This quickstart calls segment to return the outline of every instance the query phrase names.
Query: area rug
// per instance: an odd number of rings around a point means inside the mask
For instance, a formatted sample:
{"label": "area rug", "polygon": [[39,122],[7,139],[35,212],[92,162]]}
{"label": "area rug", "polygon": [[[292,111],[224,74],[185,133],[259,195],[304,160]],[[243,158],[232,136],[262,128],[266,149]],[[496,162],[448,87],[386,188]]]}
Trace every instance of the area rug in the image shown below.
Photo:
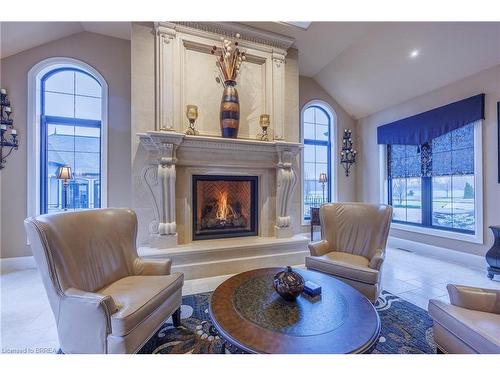
{"label": "area rug", "polygon": [[[183,297],[182,306],[182,326],[177,328],[173,326],[170,318],[138,352],[142,354],[242,354],[243,352],[227,343],[220,337],[210,320],[208,309],[211,292]],[[381,320],[381,332],[379,341],[372,353],[379,354],[388,354],[437,353],[432,333],[432,320],[426,311],[384,290],[375,305]]]}

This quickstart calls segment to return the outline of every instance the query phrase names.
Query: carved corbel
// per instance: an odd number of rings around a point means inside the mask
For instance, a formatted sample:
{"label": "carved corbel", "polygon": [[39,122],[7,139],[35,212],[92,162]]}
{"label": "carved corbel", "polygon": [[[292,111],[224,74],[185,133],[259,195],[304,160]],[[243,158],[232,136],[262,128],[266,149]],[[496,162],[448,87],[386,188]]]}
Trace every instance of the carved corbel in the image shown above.
{"label": "carved corbel", "polygon": [[295,169],[295,160],[296,152],[292,150],[284,148],[278,148],[277,179],[276,212],[276,233],[277,237],[288,237],[292,235],[290,211],[290,206],[292,198],[297,181],[297,173]]}
{"label": "carved corbel", "polygon": [[177,160],[176,151],[184,136],[182,134],[168,133],[170,136],[166,137],[162,135],[149,135],[141,137],[141,141],[148,149],[151,153],[151,163],[142,170],[142,179],[145,186],[150,195],[155,219],[149,224],[149,231],[152,236],[152,244],[156,247],[169,247],[176,244],[176,239],[172,240],[169,238],[176,238],[176,215],[175,204],[176,166]]}

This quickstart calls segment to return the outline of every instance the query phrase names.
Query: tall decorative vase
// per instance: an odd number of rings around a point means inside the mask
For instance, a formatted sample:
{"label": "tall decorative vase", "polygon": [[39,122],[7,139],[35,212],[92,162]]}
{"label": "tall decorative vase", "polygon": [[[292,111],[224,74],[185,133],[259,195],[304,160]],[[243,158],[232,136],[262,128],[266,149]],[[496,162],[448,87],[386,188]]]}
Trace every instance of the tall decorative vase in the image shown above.
{"label": "tall decorative vase", "polygon": [[238,93],[235,87],[237,82],[233,80],[229,80],[225,82],[225,86],[222,97],[220,108],[220,124],[222,137],[227,138],[237,138],[239,127],[239,116],[240,114]]}
{"label": "tall decorative vase", "polygon": [[489,227],[492,231],[494,235],[494,242],[490,250],[486,254],[486,260],[488,264],[487,275],[489,279],[493,279],[495,275],[500,275],[500,225],[498,226],[491,226]]}

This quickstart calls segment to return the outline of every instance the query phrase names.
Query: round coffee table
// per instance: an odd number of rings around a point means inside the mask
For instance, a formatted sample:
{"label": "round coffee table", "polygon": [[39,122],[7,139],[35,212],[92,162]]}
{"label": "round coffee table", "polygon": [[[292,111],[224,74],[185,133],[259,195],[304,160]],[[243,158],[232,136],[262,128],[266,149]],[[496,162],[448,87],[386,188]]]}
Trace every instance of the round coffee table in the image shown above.
{"label": "round coffee table", "polygon": [[369,300],[352,287],[326,274],[308,270],[294,269],[306,280],[310,280],[322,287],[322,295],[313,298],[303,294],[294,302],[287,302],[276,293],[273,286],[273,276],[283,268],[264,268],[241,273],[228,279],[215,290],[211,297],[209,312],[214,325],[221,336],[231,344],[249,353],[279,353],[283,354],[304,353],[368,353],[375,347],[380,331],[380,320],[377,312]]}

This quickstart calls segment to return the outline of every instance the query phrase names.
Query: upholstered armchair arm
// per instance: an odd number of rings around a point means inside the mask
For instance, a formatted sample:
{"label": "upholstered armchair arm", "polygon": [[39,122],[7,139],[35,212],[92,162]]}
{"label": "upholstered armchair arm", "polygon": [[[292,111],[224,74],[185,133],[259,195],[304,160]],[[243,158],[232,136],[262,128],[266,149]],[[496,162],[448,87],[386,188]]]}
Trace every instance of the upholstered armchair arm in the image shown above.
{"label": "upholstered armchair arm", "polygon": [[308,245],[310,252],[312,256],[321,256],[331,251],[329,243],[325,240],[320,240],[322,241],[313,242]]}
{"label": "upholstered armchair arm", "polygon": [[381,270],[380,269],[385,258],[385,252],[381,249],[379,249],[371,259],[369,263],[369,268],[377,270]]}
{"label": "upholstered armchair arm", "polygon": [[460,307],[473,310],[491,313],[500,314],[500,290],[496,290],[472,287],[451,284],[447,284],[447,288],[449,295],[451,304]]}
{"label": "upholstered armchair arm", "polygon": [[134,274],[143,276],[164,275],[169,275],[171,272],[171,263],[172,263],[170,259],[151,259],[137,258],[134,263]]}
{"label": "upholstered armchair arm", "polygon": [[66,353],[107,353],[107,336],[111,331],[111,323],[110,318],[117,310],[115,303],[111,296],[88,292],[73,288],[70,288],[65,291],[61,300],[56,321],[58,326],[58,331],[62,351]]}

